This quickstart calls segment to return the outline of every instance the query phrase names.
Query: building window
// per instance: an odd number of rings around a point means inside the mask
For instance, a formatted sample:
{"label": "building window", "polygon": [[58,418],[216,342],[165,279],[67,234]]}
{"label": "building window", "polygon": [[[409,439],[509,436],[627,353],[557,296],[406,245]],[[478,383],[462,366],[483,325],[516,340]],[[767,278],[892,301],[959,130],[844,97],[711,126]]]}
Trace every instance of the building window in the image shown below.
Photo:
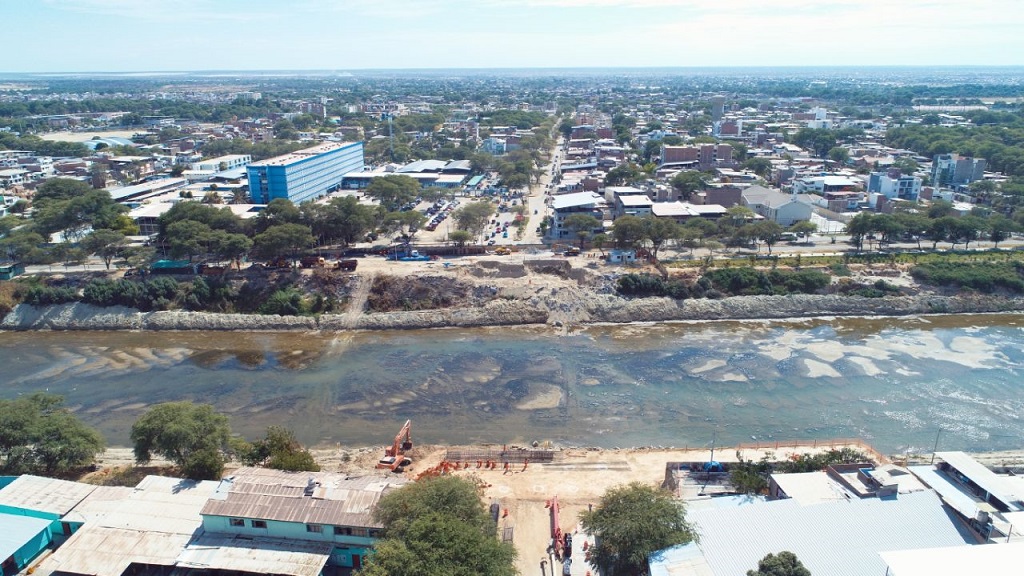
{"label": "building window", "polygon": [[352,535],[352,528],[337,526],[332,527],[334,531],[334,535]]}
{"label": "building window", "polygon": [[233,527],[244,527],[244,520],[240,518],[230,518],[229,521],[229,525]]}
{"label": "building window", "polygon": [[266,529],[267,525],[266,521],[260,520],[252,520],[251,523],[251,527],[253,528]]}
{"label": "building window", "polygon": [[381,530],[375,529],[371,529],[367,532],[369,533],[369,537],[373,538],[377,538],[380,536]]}
{"label": "building window", "polygon": [[306,531],[310,533],[322,533],[322,526],[317,524],[306,524]]}

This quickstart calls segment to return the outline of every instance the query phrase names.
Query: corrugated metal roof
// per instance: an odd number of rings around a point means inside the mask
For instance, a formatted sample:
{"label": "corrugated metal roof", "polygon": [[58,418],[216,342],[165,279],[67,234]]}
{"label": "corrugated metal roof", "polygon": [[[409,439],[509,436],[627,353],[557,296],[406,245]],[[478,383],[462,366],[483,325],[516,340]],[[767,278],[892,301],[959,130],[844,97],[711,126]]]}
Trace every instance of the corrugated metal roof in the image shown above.
{"label": "corrugated metal roof", "polygon": [[0,505],[55,514],[62,517],[69,512],[97,487],[82,483],[28,475],[24,475],[19,477],[10,484],[0,490]]}
{"label": "corrugated metal roof", "polygon": [[832,501],[841,501],[856,497],[837,482],[831,479],[827,473],[823,471],[801,473],[782,473],[772,474],[771,477],[787,496],[796,500],[803,505],[815,504]]}
{"label": "corrugated metal roof", "polygon": [[1006,504],[1010,505],[1021,500],[1021,496],[1014,493],[1014,488],[1001,477],[963,452],[936,452],[935,455],[954,468],[984,490]]}
{"label": "corrugated metal roof", "polygon": [[333,543],[309,542],[263,538],[253,538],[205,534],[189,544],[177,559],[176,565],[191,568],[293,576],[318,576],[329,558]]}
{"label": "corrugated metal roof", "polygon": [[944,473],[938,471],[932,466],[910,466],[911,472],[932,489],[938,493],[949,506],[967,518],[975,518],[981,510],[987,511],[992,509],[990,505],[985,505],[976,497],[968,493],[964,487],[951,481]]}
{"label": "corrugated metal roof", "polygon": [[[202,508],[202,515],[271,520],[302,523],[368,527],[380,527],[372,518],[372,511],[383,494],[407,481],[375,476],[353,478],[331,473],[297,473],[255,468],[241,468],[220,484],[215,495]],[[306,495],[306,488],[312,485],[312,495]]]}
{"label": "corrugated metal roof", "polygon": [[170,566],[195,533],[201,529],[202,519],[199,512],[204,504],[217,489],[219,483],[208,481],[201,482],[156,476],[148,476],[135,487],[126,492],[105,491],[98,493],[96,498],[84,501],[82,511],[73,511],[88,520],[84,526],[38,567],[36,576],[46,576],[54,572],[70,572],[92,576],[119,576],[131,562]]}
{"label": "corrugated metal roof", "polygon": [[888,575],[893,576],[962,576],[966,574],[1004,574],[1016,572],[1024,563],[1024,543],[1012,544],[907,550],[881,553],[882,558],[889,568]]}
{"label": "corrugated metal roof", "polygon": [[897,499],[883,500],[873,498],[803,506],[793,499],[733,509],[697,511],[689,515],[700,537],[699,544],[705,558],[717,576],[742,576],[767,554],[791,550],[815,576],[877,576],[885,574],[886,567],[879,555],[881,551],[953,546],[976,543],[968,533],[961,533],[933,492],[925,491],[901,496]]}
{"label": "corrugated metal roof", "polygon": [[5,559],[9,558],[30,540],[49,528],[51,521],[32,517],[23,516],[0,513],[0,558]]}
{"label": "corrugated metal roof", "polygon": [[651,555],[649,559],[650,576],[715,576],[696,543],[689,543],[659,551]]}

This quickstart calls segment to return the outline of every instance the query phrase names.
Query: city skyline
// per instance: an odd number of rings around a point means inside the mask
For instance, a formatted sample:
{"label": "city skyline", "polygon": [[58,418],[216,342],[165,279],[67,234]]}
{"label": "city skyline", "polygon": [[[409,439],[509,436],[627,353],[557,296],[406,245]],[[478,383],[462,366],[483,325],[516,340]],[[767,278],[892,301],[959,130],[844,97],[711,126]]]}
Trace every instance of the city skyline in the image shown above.
{"label": "city skyline", "polygon": [[783,0],[757,5],[741,0],[725,0],[712,5],[687,0],[400,0],[382,4],[369,1],[294,0],[286,5],[270,0],[154,0],[141,3],[128,0],[44,0],[37,2],[0,1],[6,16],[9,46],[21,46],[26,56],[12,61],[3,72],[14,73],[241,70],[331,70],[453,68],[863,66],[1011,66],[1023,63],[1024,41],[1015,32],[1024,22],[1024,15],[1010,0],[981,0],[969,4],[947,0],[898,0],[893,2],[838,0],[825,4],[803,0]]}

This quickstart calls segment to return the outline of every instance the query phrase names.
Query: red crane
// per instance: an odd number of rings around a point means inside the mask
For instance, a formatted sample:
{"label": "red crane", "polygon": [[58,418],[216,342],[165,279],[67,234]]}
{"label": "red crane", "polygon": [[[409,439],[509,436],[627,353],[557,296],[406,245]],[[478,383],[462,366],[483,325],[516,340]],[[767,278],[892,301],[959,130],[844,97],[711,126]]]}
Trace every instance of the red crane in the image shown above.
{"label": "red crane", "polygon": [[385,457],[378,462],[377,468],[385,469],[390,469],[395,472],[399,472],[406,465],[411,464],[411,460],[404,457],[404,452],[411,449],[414,446],[411,438],[411,420],[407,420],[394,439],[392,446],[385,449]]}

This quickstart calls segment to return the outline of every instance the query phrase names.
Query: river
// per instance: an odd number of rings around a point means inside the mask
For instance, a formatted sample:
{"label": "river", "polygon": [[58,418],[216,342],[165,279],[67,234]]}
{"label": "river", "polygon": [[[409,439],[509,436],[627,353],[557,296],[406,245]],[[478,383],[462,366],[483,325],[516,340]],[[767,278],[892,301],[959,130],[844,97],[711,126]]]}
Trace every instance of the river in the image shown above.
{"label": "river", "polygon": [[415,441],[435,443],[518,443],[547,440],[577,446],[709,446],[713,436],[721,446],[743,442],[861,437],[884,452],[930,451],[937,437],[940,449],[988,450],[1017,449],[1024,445],[1024,315],[966,315],[928,317],[592,326],[564,337],[538,327],[326,334],[190,332],[29,332],[0,334],[1,397],[12,397],[41,390],[63,395],[78,415],[101,430],[112,445],[127,445],[131,423],[151,404],[182,399],[211,403],[230,416],[233,429],[253,439],[269,424],[285,424],[310,444],[377,445],[387,443],[406,419],[413,419]]}

